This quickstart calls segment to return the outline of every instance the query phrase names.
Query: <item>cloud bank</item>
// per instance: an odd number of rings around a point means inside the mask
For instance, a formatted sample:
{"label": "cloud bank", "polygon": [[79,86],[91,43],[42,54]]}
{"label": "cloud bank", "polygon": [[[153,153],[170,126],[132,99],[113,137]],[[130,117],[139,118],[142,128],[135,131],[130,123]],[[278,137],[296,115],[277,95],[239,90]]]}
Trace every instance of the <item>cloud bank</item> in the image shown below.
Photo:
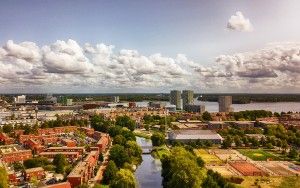
{"label": "cloud bank", "polygon": [[211,66],[205,66],[193,61],[183,54],[179,54],[175,57],[166,57],[159,53],[147,56],[140,53],[136,50],[123,49],[115,52],[113,45],[100,44],[92,45],[87,43],[82,45],[73,40],[61,41],[59,40],[51,44],[39,47],[38,45],[32,42],[28,42],[16,43],[10,40],[0,48],[0,92],[6,92],[14,89],[31,92],[34,88],[47,88],[56,91],[64,92],[63,88],[78,88],[81,90],[73,90],[88,92],[92,90],[100,92],[118,89],[125,92],[150,90],[157,91],[167,91],[172,88],[179,88],[177,89],[190,88],[197,91],[246,92],[263,92],[267,91],[300,92],[300,43],[280,43],[267,45],[266,47],[257,51],[218,56]]}
{"label": "cloud bank", "polygon": [[228,29],[236,31],[249,32],[253,31],[253,27],[249,19],[245,18],[241,11],[239,11],[235,13],[237,14],[231,16],[228,21],[227,26]]}

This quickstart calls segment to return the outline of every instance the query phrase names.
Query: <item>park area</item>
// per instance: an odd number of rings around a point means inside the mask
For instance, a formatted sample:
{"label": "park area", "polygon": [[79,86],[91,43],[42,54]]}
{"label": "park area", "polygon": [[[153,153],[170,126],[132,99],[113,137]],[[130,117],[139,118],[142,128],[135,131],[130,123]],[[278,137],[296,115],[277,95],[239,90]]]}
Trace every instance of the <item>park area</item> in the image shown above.
{"label": "park area", "polygon": [[251,159],[255,161],[259,161],[276,160],[280,160],[280,158],[262,149],[239,149],[238,151],[245,156],[246,156]]}
{"label": "park area", "polygon": [[221,160],[216,156],[212,154],[209,154],[206,150],[202,149],[195,149],[193,150],[196,155],[196,156],[201,157],[206,164],[211,165],[219,165],[223,163],[223,161]]}
{"label": "park area", "polygon": [[300,178],[298,177],[269,177],[251,176],[247,176],[243,177],[244,181],[240,184],[237,184],[241,187],[246,188],[255,188],[259,187],[266,188],[299,188],[300,186]]}

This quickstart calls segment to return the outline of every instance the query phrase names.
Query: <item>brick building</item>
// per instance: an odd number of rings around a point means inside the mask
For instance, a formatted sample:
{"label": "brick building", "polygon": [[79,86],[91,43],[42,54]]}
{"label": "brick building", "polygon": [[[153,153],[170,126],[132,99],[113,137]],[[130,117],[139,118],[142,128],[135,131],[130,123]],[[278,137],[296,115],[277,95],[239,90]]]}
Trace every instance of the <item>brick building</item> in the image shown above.
{"label": "brick building", "polygon": [[6,145],[13,144],[14,143],[14,139],[10,137],[6,134],[1,132],[0,135],[0,142],[2,142]]}
{"label": "brick building", "polygon": [[8,163],[21,162],[28,159],[32,158],[32,154],[31,150],[9,150],[11,151],[6,150],[6,151],[1,153],[1,157],[2,161]]}
{"label": "brick building", "polygon": [[76,142],[72,140],[68,139],[62,139],[61,142],[62,144],[68,147],[76,147]]}
{"label": "brick building", "polygon": [[64,182],[62,183],[54,184],[41,187],[43,188],[71,188],[71,184],[68,182]]}
{"label": "brick building", "polygon": [[39,180],[41,180],[45,178],[45,172],[43,168],[41,167],[35,167],[37,168],[33,168],[27,169],[25,170],[24,177],[26,181],[30,181],[32,177],[33,178],[34,177],[38,179]]}
{"label": "brick building", "polygon": [[99,154],[99,152],[95,151],[91,151],[88,156],[84,159],[84,161],[79,162],[76,166],[71,172],[68,176],[67,178],[70,183],[72,188],[73,188],[84,183],[85,183],[89,182],[87,181],[94,177],[94,170],[98,160]]}
{"label": "brick building", "polygon": [[41,152],[39,155],[43,157],[49,158],[52,159],[58,154],[62,154],[63,155],[71,161],[77,160],[79,157],[80,156],[78,152]]}
{"label": "brick building", "polygon": [[77,152],[80,154],[78,155],[82,155],[85,151],[85,148],[83,147],[50,147],[45,150],[48,152]]}

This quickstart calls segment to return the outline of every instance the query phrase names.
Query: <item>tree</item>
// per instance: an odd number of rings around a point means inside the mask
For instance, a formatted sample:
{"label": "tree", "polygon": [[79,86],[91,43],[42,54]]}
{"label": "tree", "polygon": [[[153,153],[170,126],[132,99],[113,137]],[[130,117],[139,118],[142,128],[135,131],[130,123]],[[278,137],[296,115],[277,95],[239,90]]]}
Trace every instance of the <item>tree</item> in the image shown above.
{"label": "tree", "polygon": [[206,111],[202,114],[202,119],[205,121],[212,121],[212,118],[210,113]]}
{"label": "tree", "polygon": [[293,159],[298,157],[298,155],[299,155],[297,150],[295,148],[291,148],[288,154],[288,157],[293,158]]}
{"label": "tree", "polygon": [[2,129],[4,133],[11,133],[13,130],[13,126],[10,124],[6,125],[3,125]]}
{"label": "tree", "polygon": [[130,118],[131,117],[124,115],[126,116],[118,116],[116,119],[116,125],[123,127],[127,127],[129,130],[133,131],[135,129],[136,125],[135,121]]}
{"label": "tree", "polygon": [[203,182],[201,187],[204,188],[220,188],[218,184],[211,176],[207,176]]}
{"label": "tree", "polygon": [[116,176],[112,182],[110,186],[112,188],[135,188],[136,186],[136,180],[133,174],[130,170],[125,169],[121,169],[117,172]]}
{"label": "tree", "polygon": [[197,188],[201,186],[202,180],[204,177],[204,172],[199,165],[198,165],[196,156],[190,152],[181,147],[174,147],[171,151],[171,155],[169,156],[165,156],[162,160],[162,166],[163,186],[167,188],[183,188],[181,187]]}
{"label": "tree", "polygon": [[123,145],[123,147],[126,143],[126,138],[125,137],[121,135],[118,135],[114,137],[113,142],[114,146],[116,144]]}
{"label": "tree", "polygon": [[25,160],[23,163],[25,167],[25,168],[29,168],[42,167],[50,164],[50,163],[47,158],[43,157],[35,157],[37,158],[33,158]]}
{"label": "tree", "polygon": [[94,188],[102,188],[101,184],[96,183],[93,187]]}
{"label": "tree", "polygon": [[5,169],[6,168],[0,167],[0,188],[8,188],[9,186],[8,179],[8,175]]}
{"label": "tree", "polygon": [[91,125],[96,131],[105,132],[105,133],[108,132],[110,126],[112,126],[112,122],[110,121],[106,121],[103,116],[95,115],[91,118]]}
{"label": "tree", "polygon": [[56,154],[53,160],[53,165],[55,165],[56,169],[55,167],[55,172],[58,173],[63,173],[66,171],[64,170],[66,165],[67,165],[67,161],[65,156],[61,154],[57,154],[57,156]]}
{"label": "tree", "polygon": [[112,160],[110,160],[107,166],[107,167],[104,172],[103,177],[103,182],[104,184],[108,184],[115,178],[116,174],[118,171],[118,169],[114,161]]}
{"label": "tree", "polygon": [[142,150],[140,146],[135,142],[137,141],[127,141],[126,145],[125,147],[127,152],[129,156],[132,160],[133,161],[141,162],[142,160],[141,156],[142,154]]}
{"label": "tree", "polygon": [[232,143],[232,138],[229,136],[228,136],[223,140],[222,147],[222,148],[226,149],[230,147],[231,147]]}
{"label": "tree", "polygon": [[165,144],[165,138],[164,134],[160,133],[154,133],[151,137],[152,145],[155,146],[160,146],[164,144]]}
{"label": "tree", "polygon": [[144,124],[144,127],[148,132],[150,128],[149,124]]}
{"label": "tree", "polygon": [[13,165],[14,170],[16,171],[20,171],[24,170],[24,167],[22,163],[18,162],[14,162]]}
{"label": "tree", "polygon": [[204,160],[200,157],[197,157],[197,163],[199,167],[203,168],[205,164]]}
{"label": "tree", "polygon": [[100,153],[99,155],[99,159],[97,159],[101,162],[103,162],[104,158],[104,157],[103,153]]}
{"label": "tree", "polygon": [[114,161],[117,167],[121,168],[124,164],[126,162],[130,162],[130,158],[129,158],[128,154],[125,149],[124,146],[123,146],[116,144],[117,145],[113,145],[110,151],[110,159]]}
{"label": "tree", "polygon": [[238,147],[242,146],[242,142],[240,137],[238,135],[234,137],[234,142],[237,147]]}

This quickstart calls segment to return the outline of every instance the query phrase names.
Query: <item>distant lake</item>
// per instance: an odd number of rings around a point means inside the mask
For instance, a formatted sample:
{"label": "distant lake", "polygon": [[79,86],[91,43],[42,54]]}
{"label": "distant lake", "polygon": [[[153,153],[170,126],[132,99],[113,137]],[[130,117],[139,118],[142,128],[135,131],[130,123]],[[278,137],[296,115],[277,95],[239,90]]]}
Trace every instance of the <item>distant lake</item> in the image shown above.
{"label": "distant lake", "polygon": [[[254,102],[256,103],[240,104],[233,104],[232,106],[234,109],[234,111],[256,110],[265,110],[275,112],[286,112],[290,111],[295,112],[300,112],[300,102],[264,102],[260,103]],[[195,104],[201,104],[205,105],[206,111],[211,112],[218,112],[218,103],[216,102],[199,101],[195,99]],[[146,106],[147,104],[147,102],[137,102],[137,105],[140,106]],[[168,106],[171,103],[167,102],[166,102]]]}

